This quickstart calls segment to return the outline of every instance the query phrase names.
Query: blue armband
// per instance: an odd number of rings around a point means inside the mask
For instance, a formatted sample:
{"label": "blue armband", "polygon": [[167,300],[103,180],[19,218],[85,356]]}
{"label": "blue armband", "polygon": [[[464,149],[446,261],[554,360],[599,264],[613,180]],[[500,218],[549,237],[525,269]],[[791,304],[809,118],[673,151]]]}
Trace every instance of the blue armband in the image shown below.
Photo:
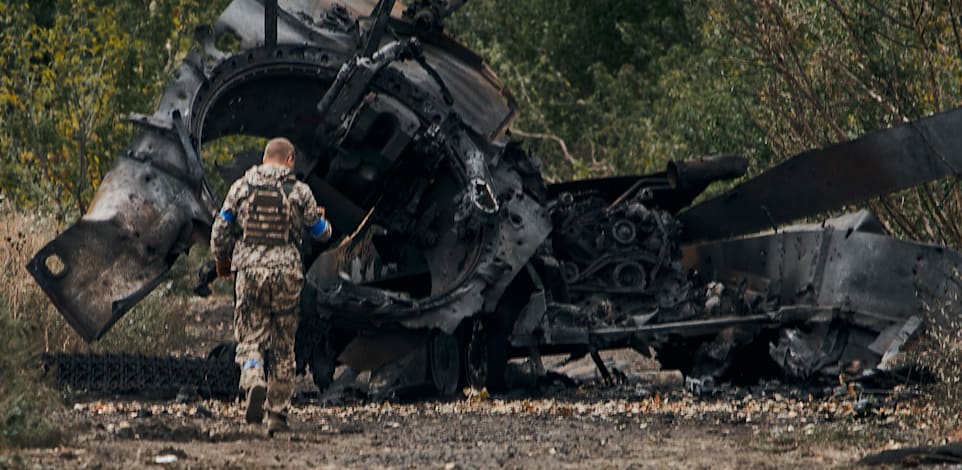
{"label": "blue armband", "polygon": [[311,234],[315,237],[321,236],[327,230],[328,224],[324,218],[320,218],[317,222],[309,228]]}
{"label": "blue armband", "polygon": [[230,212],[226,210],[221,210],[220,214],[219,214],[221,218],[229,224],[233,224],[236,219],[236,217]]}

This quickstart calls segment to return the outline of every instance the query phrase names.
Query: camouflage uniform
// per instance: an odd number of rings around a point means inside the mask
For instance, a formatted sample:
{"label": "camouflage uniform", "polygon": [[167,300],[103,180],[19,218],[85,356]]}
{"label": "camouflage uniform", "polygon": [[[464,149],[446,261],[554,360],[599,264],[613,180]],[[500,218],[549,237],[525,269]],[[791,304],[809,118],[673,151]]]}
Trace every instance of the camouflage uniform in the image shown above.
{"label": "camouflage uniform", "polygon": [[[247,390],[256,385],[267,386],[267,411],[282,414],[290,400],[294,370],[293,344],[297,320],[295,315],[303,282],[303,269],[299,248],[303,229],[308,228],[316,239],[329,238],[331,228],[323,218],[308,186],[296,180],[288,168],[275,165],[259,165],[252,168],[231,186],[220,214],[214,221],[211,238],[211,250],[216,260],[231,260],[231,269],[235,275],[235,338],[237,342],[236,361],[242,368],[240,383],[242,389]],[[273,244],[245,237],[243,226],[252,232],[247,206],[253,205],[252,192],[264,187],[279,188],[286,196],[290,228],[286,240]]]}

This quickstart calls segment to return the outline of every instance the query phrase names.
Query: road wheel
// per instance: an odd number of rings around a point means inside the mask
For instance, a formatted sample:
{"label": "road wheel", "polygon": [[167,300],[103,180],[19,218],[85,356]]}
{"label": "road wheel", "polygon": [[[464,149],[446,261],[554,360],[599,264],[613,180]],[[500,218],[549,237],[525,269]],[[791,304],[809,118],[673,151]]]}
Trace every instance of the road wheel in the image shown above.
{"label": "road wheel", "polygon": [[459,384],[460,366],[460,348],[456,336],[438,332],[433,334],[428,344],[428,360],[429,376],[436,390],[440,396],[448,396],[455,393]]}
{"label": "road wheel", "polygon": [[327,354],[327,348],[323,346],[319,346],[313,352],[310,359],[310,369],[313,381],[320,393],[324,393],[333,381],[333,377],[335,370],[335,359],[332,354]]}
{"label": "road wheel", "polygon": [[492,393],[501,393],[506,390],[505,373],[509,354],[507,334],[492,326],[492,323],[483,321],[479,318],[472,318],[466,323],[463,359],[463,381],[466,386],[477,389],[485,388]]}

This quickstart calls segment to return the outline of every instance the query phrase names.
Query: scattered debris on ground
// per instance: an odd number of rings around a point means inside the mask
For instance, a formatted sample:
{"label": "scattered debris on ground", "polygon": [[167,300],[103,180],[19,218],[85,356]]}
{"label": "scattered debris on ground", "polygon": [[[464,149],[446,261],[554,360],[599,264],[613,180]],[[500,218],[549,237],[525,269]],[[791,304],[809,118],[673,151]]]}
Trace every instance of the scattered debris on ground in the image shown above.
{"label": "scattered debris on ground", "polygon": [[[952,436],[939,427],[933,406],[905,388],[878,397],[848,386],[829,391],[806,391],[773,383],[750,387],[728,387],[700,397],[680,387],[658,392],[640,384],[605,385],[595,382],[571,388],[561,384],[491,396],[486,391],[466,390],[466,395],[455,399],[410,403],[360,401],[340,406],[322,406],[313,401],[294,407],[291,414],[292,434],[273,440],[266,438],[261,427],[244,424],[239,403],[200,399],[187,403],[104,399],[79,402],[59,414],[63,423],[77,433],[72,442],[63,448],[25,451],[21,456],[30,464],[119,467],[151,465],[252,468],[279,466],[296,468],[341,467],[441,467],[452,463],[452,468],[585,466],[600,464],[618,467],[633,465],[664,468],[712,467],[851,466],[867,455],[893,449],[945,444]],[[936,453],[951,458],[952,446],[925,453],[918,463],[934,462]],[[899,463],[920,451],[895,453]],[[877,462],[868,456],[863,464]],[[300,387],[311,385],[304,378]]]}

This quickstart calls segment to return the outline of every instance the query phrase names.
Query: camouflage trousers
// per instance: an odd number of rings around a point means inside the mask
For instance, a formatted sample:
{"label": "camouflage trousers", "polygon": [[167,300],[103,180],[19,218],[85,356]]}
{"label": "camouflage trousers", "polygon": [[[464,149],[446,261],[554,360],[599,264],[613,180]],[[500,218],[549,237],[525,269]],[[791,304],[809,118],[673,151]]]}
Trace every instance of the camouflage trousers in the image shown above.
{"label": "camouflage trousers", "polygon": [[235,281],[235,302],[234,323],[237,346],[235,360],[241,368],[240,388],[244,390],[259,384],[267,387],[267,410],[276,413],[284,412],[292,397],[295,365],[294,360],[294,338],[297,325],[296,311],[303,282],[303,274],[297,269],[278,269],[250,268],[237,271]]}

